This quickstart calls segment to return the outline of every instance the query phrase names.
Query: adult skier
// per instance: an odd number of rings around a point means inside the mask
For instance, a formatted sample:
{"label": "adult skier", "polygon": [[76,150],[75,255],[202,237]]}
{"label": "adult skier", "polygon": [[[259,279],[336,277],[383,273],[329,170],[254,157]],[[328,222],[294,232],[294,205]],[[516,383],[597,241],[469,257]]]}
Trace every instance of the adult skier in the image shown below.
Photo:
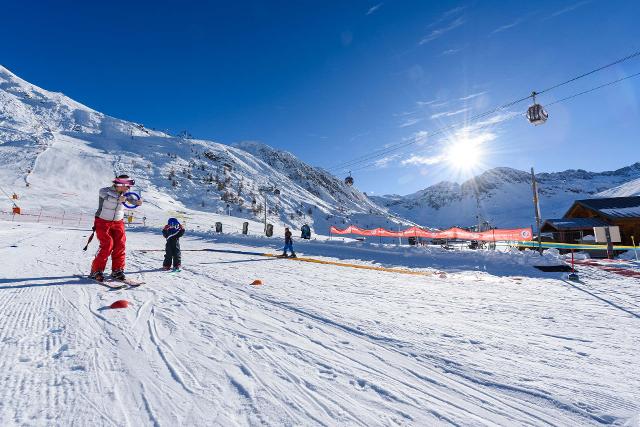
{"label": "adult skier", "polygon": [[292,234],[289,229],[289,227],[285,228],[285,243],[284,250],[282,256],[283,257],[287,257],[287,250],[291,250],[291,254],[290,257],[292,258],[296,258],[296,255],[293,249],[293,245]]}
{"label": "adult skier", "polygon": [[100,282],[104,281],[104,272],[109,256],[111,256],[112,266],[111,277],[115,280],[125,280],[124,272],[126,255],[125,251],[126,239],[124,221],[124,201],[138,206],[142,205],[142,200],[124,196],[136,182],[127,175],[120,175],[112,181],[113,185],[99,189],[99,206],[95,214],[94,231],[99,241],[99,249],[92,263],[90,277]]}
{"label": "adult skier", "polygon": [[165,256],[163,264],[163,270],[169,270],[173,264],[173,270],[176,271],[180,269],[181,265],[181,254],[179,238],[183,236],[185,229],[176,218],[169,218],[168,223],[163,229],[162,232],[166,240],[165,251]]}

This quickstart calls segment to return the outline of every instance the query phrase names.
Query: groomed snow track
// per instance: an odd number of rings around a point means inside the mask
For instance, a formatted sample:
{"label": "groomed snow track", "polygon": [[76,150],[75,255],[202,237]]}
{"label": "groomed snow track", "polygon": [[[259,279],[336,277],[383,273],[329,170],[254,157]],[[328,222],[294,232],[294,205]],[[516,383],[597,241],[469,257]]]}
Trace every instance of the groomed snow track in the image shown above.
{"label": "groomed snow track", "polygon": [[[414,276],[242,254],[269,250],[218,241],[214,247],[232,252],[185,251],[183,272],[176,274],[159,271],[161,253],[141,251],[163,244],[157,233],[129,232],[128,274],[148,282],[135,290],[110,291],[73,275],[86,273],[92,253],[82,253],[87,230],[7,222],[0,232],[0,254],[5,262],[0,287],[1,394],[0,399],[0,424],[159,425],[496,425],[590,425],[631,422],[638,412],[640,377],[637,356],[639,319],[570,286],[559,278],[494,275],[477,271],[454,271],[445,276]],[[640,291],[628,284],[617,294],[614,279],[609,276],[579,284],[593,294],[606,292],[631,311]],[[124,298],[132,303],[127,310],[108,310],[109,303]],[[215,244],[186,236],[183,248]],[[259,277],[265,284],[259,288],[248,285]]]}

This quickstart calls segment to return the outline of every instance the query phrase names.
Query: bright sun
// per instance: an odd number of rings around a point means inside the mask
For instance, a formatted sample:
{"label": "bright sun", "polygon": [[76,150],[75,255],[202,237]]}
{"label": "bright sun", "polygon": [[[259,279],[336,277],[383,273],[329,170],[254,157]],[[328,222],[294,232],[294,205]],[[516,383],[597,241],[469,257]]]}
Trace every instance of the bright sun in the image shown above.
{"label": "bright sun", "polygon": [[469,171],[475,168],[481,162],[482,156],[482,150],[480,144],[474,141],[464,140],[458,140],[453,143],[447,148],[446,157],[447,162],[454,168],[461,171]]}

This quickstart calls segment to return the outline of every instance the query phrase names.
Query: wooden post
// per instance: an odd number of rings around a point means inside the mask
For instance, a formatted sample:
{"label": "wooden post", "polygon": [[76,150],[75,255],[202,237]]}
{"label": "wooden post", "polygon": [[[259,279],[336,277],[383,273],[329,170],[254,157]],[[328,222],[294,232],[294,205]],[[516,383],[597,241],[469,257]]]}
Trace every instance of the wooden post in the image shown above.
{"label": "wooden post", "polygon": [[542,253],[541,238],[541,225],[539,201],[538,193],[538,189],[533,167],[532,166],[531,171],[533,198],[534,207],[536,222],[538,236],[538,240],[539,252]]}
{"label": "wooden post", "polygon": [[574,262],[574,251],[572,248],[571,253],[571,259],[572,273],[575,273]]}
{"label": "wooden post", "polygon": [[497,247],[496,243],[495,234],[495,227],[493,227],[492,230],[493,243],[493,247],[492,250],[496,251],[496,245]]}
{"label": "wooden post", "polygon": [[263,193],[264,203],[264,231],[266,235],[267,225],[267,208],[268,210],[267,203],[267,198],[266,193],[267,192]]}
{"label": "wooden post", "polygon": [[612,241],[609,226],[605,227],[605,233],[607,244],[607,253],[608,259],[612,259],[613,257],[613,245]]}

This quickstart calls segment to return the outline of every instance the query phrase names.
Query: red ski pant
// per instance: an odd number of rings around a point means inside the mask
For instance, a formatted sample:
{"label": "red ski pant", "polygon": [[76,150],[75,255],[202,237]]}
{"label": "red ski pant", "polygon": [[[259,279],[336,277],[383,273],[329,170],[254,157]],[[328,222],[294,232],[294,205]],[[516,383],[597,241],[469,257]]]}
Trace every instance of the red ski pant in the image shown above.
{"label": "red ski pant", "polygon": [[124,221],[109,221],[96,217],[94,225],[97,238],[99,241],[99,249],[92,263],[91,272],[100,271],[104,271],[109,257],[111,255],[112,263],[112,271],[119,270],[124,270],[125,266],[125,251],[126,239]]}

